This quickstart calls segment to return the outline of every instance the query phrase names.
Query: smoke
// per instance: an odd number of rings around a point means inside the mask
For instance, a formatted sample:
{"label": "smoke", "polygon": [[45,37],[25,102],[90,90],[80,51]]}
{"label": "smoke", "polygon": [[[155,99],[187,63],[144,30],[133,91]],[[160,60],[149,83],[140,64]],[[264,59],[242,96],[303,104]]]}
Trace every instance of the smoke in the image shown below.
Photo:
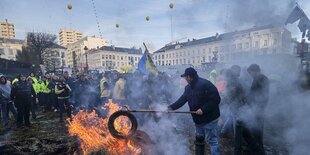
{"label": "smoke", "polygon": [[235,0],[233,1],[229,1],[227,5],[226,21],[225,25],[227,30],[235,30],[236,26],[239,30],[241,28],[253,26],[274,25],[284,24],[285,21],[288,15],[295,5],[295,0],[259,0],[261,1],[253,0],[249,0],[245,1],[241,0]]}
{"label": "smoke", "polygon": [[[269,101],[265,109],[264,116],[265,120],[264,125],[264,140],[266,147],[276,147],[283,148],[279,150],[287,150],[291,154],[307,154],[310,143],[310,137],[308,133],[310,126],[310,117],[309,108],[310,94],[301,90],[298,81],[300,77],[299,65],[300,61],[297,57],[291,55],[277,54],[275,55],[249,57],[245,59],[240,58],[235,60],[235,64],[241,65],[243,69],[241,75],[241,84],[245,85],[246,95],[249,93],[250,86],[252,78],[250,78],[246,70],[249,65],[255,63],[259,65],[262,71],[262,73],[268,77],[270,82],[269,89],[270,87]],[[239,119],[243,120],[247,126],[253,128],[257,126],[257,123],[253,117],[253,113],[259,110],[257,106],[243,106],[240,110],[240,114]],[[225,113],[221,114],[225,116]]]}
{"label": "smoke", "polygon": [[[176,115],[164,113],[134,113],[138,120],[138,128],[146,132],[150,136],[154,143],[154,150],[156,150],[156,154],[178,154],[183,155],[190,154],[189,145],[189,140],[190,136],[186,133],[193,130],[188,129],[188,125],[193,124],[190,115],[182,115],[176,114]],[[183,90],[179,91],[177,79],[171,79],[165,75],[159,75],[158,77],[135,75],[133,76],[129,75],[127,79],[129,92],[128,96],[130,100],[128,103],[131,109],[149,109],[165,111],[169,105],[179,97]],[[189,109],[185,106],[183,107],[184,111]]]}

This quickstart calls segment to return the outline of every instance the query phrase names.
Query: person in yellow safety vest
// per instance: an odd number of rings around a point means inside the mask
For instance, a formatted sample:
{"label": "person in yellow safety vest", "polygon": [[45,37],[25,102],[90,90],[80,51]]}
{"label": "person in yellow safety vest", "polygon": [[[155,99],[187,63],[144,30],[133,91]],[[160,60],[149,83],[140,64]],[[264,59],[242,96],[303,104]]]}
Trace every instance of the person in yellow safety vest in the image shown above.
{"label": "person in yellow safety vest", "polygon": [[211,84],[215,84],[216,83],[217,73],[215,69],[213,69],[210,73],[208,80],[211,82],[213,83]]}
{"label": "person in yellow safety vest", "polygon": [[11,83],[12,85],[19,81],[19,76],[21,75],[19,75],[13,79]]}
{"label": "person in yellow safety vest", "polygon": [[32,85],[34,89],[36,94],[38,95],[38,94],[40,90],[40,85],[38,81],[38,80],[33,73],[30,73],[30,77],[32,80]]}
{"label": "person in yellow safety vest", "polygon": [[49,79],[49,75],[47,75],[43,77],[42,80],[41,84],[40,85],[40,92],[42,96],[42,102],[40,101],[43,105],[45,109],[44,108],[44,112],[46,112],[50,110],[51,110],[50,95],[48,94],[52,91],[47,87],[49,83],[47,79],[48,77]]}

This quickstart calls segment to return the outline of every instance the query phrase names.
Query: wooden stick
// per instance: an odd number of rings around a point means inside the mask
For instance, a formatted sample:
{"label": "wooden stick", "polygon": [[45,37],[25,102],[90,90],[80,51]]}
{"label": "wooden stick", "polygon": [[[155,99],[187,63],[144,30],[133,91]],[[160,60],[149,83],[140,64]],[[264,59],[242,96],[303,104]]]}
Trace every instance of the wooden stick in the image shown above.
{"label": "wooden stick", "polygon": [[140,109],[142,110],[127,110],[130,112],[147,112],[162,113],[172,113],[187,114],[193,114],[197,112],[193,111],[168,111],[154,110]]}

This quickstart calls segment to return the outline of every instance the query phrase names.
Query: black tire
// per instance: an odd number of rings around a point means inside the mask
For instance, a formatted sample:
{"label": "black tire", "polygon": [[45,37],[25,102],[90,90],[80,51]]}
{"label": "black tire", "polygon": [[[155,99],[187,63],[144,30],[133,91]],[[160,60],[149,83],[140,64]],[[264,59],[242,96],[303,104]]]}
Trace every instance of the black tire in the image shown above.
{"label": "black tire", "polygon": [[[136,117],[134,115],[127,111],[118,111],[114,113],[109,117],[108,126],[109,131],[113,137],[121,139],[125,139],[129,138],[133,135],[134,135],[137,129],[138,124],[137,121]],[[126,135],[123,134],[117,131],[114,126],[114,123],[117,118],[121,116],[124,116],[128,118],[131,122],[131,128],[128,134]]]}

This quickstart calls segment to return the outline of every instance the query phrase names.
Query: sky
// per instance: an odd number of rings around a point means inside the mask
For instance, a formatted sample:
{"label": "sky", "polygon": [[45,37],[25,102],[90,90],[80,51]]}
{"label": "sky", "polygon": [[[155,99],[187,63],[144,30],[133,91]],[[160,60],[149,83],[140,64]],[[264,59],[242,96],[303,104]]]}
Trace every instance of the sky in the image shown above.
{"label": "sky", "polygon": [[[16,39],[24,39],[27,32],[45,32],[57,35],[61,28],[70,28],[83,32],[84,36],[99,36],[99,31],[96,20],[95,13],[96,12],[103,39],[116,46],[127,47],[141,47],[145,41],[150,49],[154,51],[162,47],[173,40],[181,39],[185,40],[195,38],[202,38],[221,33],[253,27],[255,25],[259,25],[269,24],[265,20],[273,21],[273,17],[277,18],[280,14],[284,18],[293,9],[293,5],[289,2],[295,2],[296,0],[248,0],[248,4],[240,0],[0,0],[0,21],[4,21],[7,18],[10,22],[15,24]],[[298,3],[308,16],[310,16],[310,2],[306,0],[297,0]],[[292,31],[294,36],[299,36],[298,30],[295,25],[289,25],[288,29]],[[67,8],[68,4],[72,4],[72,11]],[[174,3],[174,9],[169,8],[170,3]],[[146,22],[146,16],[150,16],[150,20]],[[93,8],[92,2],[94,2],[96,11]],[[171,23],[173,37],[171,39]],[[261,19],[259,19],[261,12],[263,12]],[[116,28],[115,24],[119,24],[119,28]]]}

